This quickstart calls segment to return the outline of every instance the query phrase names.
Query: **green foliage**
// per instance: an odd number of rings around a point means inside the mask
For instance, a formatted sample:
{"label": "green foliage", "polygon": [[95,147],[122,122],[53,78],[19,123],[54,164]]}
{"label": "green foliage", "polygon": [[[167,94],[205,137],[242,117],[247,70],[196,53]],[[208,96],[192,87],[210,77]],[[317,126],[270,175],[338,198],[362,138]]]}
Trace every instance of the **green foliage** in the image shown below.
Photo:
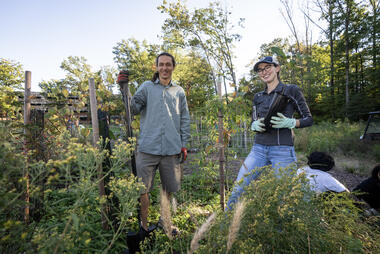
{"label": "green foliage", "polygon": [[184,192],[177,196],[180,203],[185,203],[191,201],[192,205],[199,205],[203,207],[213,203],[213,202],[218,196],[219,185],[218,184],[219,174],[218,163],[213,160],[209,160],[200,154],[195,154],[196,158],[195,160],[191,161],[189,166],[193,172],[189,175],[184,177],[181,188]]}
{"label": "green foliage", "polygon": [[[29,159],[27,164],[26,156],[21,152],[22,143],[18,142],[19,136],[15,134],[13,126],[1,125],[0,133],[1,144],[0,148],[1,168],[1,183],[0,194],[3,198],[0,203],[0,222],[2,226],[0,233],[1,253],[84,253],[92,253],[100,250],[104,252],[119,253],[126,248],[124,239],[127,228],[136,223],[136,215],[137,201],[140,191],[143,187],[131,173],[127,159],[131,154],[133,145],[125,142],[119,142],[115,144],[113,154],[110,159],[110,168],[105,173],[107,196],[100,199],[98,185],[98,169],[102,164],[107,151],[101,151],[85,144],[77,143],[77,139],[70,139],[66,132],[56,136],[51,142],[55,144],[55,153],[48,162],[41,161],[33,162],[32,157],[28,154]],[[28,225],[23,222],[25,202],[24,195],[27,186],[30,194],[30,221]],[[105,231],[102,227],[101,208],[107,203],[109,213],[107,219],[110,229]]]}
{"label": "green foliage", "polygon": [[334,123],[324,122],[319,123],[307,128],[296,129],[295,145],[296,151],[301,151],[308,154],[313,151],[340,152],[346,155],[357,156],[359,154],[363,155],[368,154],[371,145],[361,141],[360,138],[366,125],[362,122],[358,122],[354,123],[350,122],[347,119],[343,121],[338,120]]}
{"label": "green foliage", "polygon": [[188,104],[190,109],[196,109],[202,107],[210,96],[214,93],[213,84],[211,77],[211,72],[210,67],[202,56],[194,51],[185,52],[185,51],[178,49],[163,49],[156,45],[148,44],[146,41],[140,42],[134,39],[130,39],[126,40],[123,40],[114,47],[115,60],[118,65],[119,69],[123,69],[128,70],[130,74],[129,79],[131,83],[131,92],[133,94],[137,87],[147,80],[151,80],[152,77],[156,69],[155,64],[156,57],[160,53],[159,50],[165,51],[166,50],[170,52],[176,59],[176,67],[173,76],[173,80],[184,89],[187,97]]}
{"label": "green foliage", "polygon": [[372,148],[372,153],[376,160],[376,161],[380,161],[380,144],[374,144]]}
{"label": "green foliage", "polygon": [[18,97],[20,95],[17,91],[22,88],[21,84],[23,81],[23,69],[20,63],[2,58],[0,58],[0,116],[11,117],[17,115],[17,108],[23,104],[19,102]]}
{"label": "green foliage", "polygon": [[107,218],[111,226],[111,230],[104,230],[101,226],[101,205],[106,203],[106,198],[99,198],[97,175],[97,171],[103,160],[104,154],[93,148],[73,143],[67,149],[67,157],[63,160],[47,162],[45,170],[49,172],[48,181],[44,191],[44,214],[41,221],[35,223],[35,232],[31,241],[36,245],[39,252],[48,254],[52,250],[58,253],[68,252],[72,253],[91,252],[101,249],[105,251],[111,249],[115,251],[125,247],[123,242],[118,241],[130,220],[132,215],[136,213],[137,199],[142,186],[136,180],[125,168],[125,157],[131,150],[131,146],[123,142],[116,146],[116,151],[124,151],[124,155],[118,152],[111,159],[111,167],[108,173],[112,175],[106,187],[110,190],[109,201],[114,197],[118,200],[115,207],[111,208],[112,216]]}
{"label": "green foliage", "polygon": [[145,81],[151,79],[155,70],[155,57],[159,54],[160,46],[152,44],[148,44],[144,39],[141,43],[135,39],[131,38],[130,39],[119,42],[117,44],[113,49],[114,59],[117,64],[119,69],[124,69],[129,71],[129,81],[133,84],[141,84]]}
{"label": "green foliage", "polygon": [[[17,246],[21,240],[25,241],[28,235],[28,231],[23,224],[23,217],[21,213],[24,207],[24,203],[22,199],[25,186],[25,179],[23,176],[23,170],[26,160],[25,154],[21,152],[22,144],[22,134],[20,126],[15,126],[10,123],[6,123],[0,122],[0,129],[0,197],[1,195],[0,204],[0,253],[10,253],[13,246]],[[19,246],[18,250],[21,252],[27,249],[29,244],[25,244],[25,246]],[[11,132],[8,130],[14,130]]]}
{"label": "green foliage", "polygon": [[211,74],[210,66],[208,65],[203,57],[194,51],[190,51],[187,55],[183,51],[177,50],[174,55],[176,59],[177,64],[175,70],[173,74],[173,78],[177,84],[181,86],[185,91],[189,108],[191,111],[196,110],[204,106],[207,100],[209,100],[215,92],[212,81]]}
{"label": "green foliage", "polygon": [[[180,191],[175,194],[175,198],[178,203],[176,211],[172,213],[172,223],[180,229],[180,236],[171,240],[160,230],[156,231],[154,241],[143,246],[143,253],[163,253],[184,252],[188,248],[194,232],[211,213],[220,208],[219,201],[220,197],[218,193],[219,186],[218,183],[218,174],[219,170],[217,161],[206,158],[213,155],[210,153],[201,152],[203,153],[189,155],[188,162],[192,172],[183,176],[181,187]],[[159,216],[159,201],[158,186],[160,185],[159,178],[156,177],[155,184],[156,186],[151,193],[152,206],[150,211],[151,222],[157,221]]]}
{"label": "green foliage", "polygon": [[[208,8],[197,8],[191,11],[187,8],[187,5],[179,0],[174,2],[163,1],[163,4],[158,7],[159,10],[169,16],[165,21],[162,27],[164,43],[172,47],[191,48],[199,50],[207,62],[212,73],[214,85],[216,85],[216,76],[222,76],[231,81],[237,92],[235,72],[235,68],[233,62],[233,54],[234,42],[240,40],[240,35],[231,33],[234,27],[232,26],[230,21],[231,13],[222,7],[220,2],[216,1],[209,4]],[[239,26],[241,26],[245,19],[240,19]]]}
{"label": "green foliage", "polygon": [[[295,176],[286,170],[281,170],[279,176],[275,176],[270,170],[261,175],[259,180],[247,187],[242,197],[246,204],[240,223],[240,227],[236,233],[236,240],[228,253],[339,253],[370,253],[380,247],[376,240],[380,233],[375,225],[368,224],[360,218],[353,201],[348,194],[337,194],[325,199],[315,198],[308,186],[307,181],[303,176]],[[197,253],[208,253],[212,249],[214,253],[226,253],[229,230],[237,224],[231,226],[233,212],[220,213],[217,219]]]}
{"label": "green foliage", "polygon": [[[136,211],[138,194],[142,187],[131,174],[128,164],[128,158],[134,145],[119,141],[114,145],[110,168],[105,177],[107,181],[107,198],[99,199],[98,189],[97,170],[107,153],[97,150],[76,138],[72,139],[65,127],[49,128],[61,130],[54,133],[51,131],[47,141],[50,157],[49,161],[29,162],[30,204],[30,224],[25,224],[23,220],[24,197],[27,180],[22,173],[27,161],[25,156],[20,152],[22,147],[20,126],[11,126],[7,123],[0,130],[0,157],[2,164],[0,195],[4,197],[0,203],[0,222],[3,227],[0,232],[1,252],[6,253],[24,252],[29,253],[122,253],[126,247],[125,236],[128,231],[137,230]],[[313,198],[302,177],[291,177],[284,173],[278,178],[269,173],[261,176],[260,180],[248,187],[244,196],[247,203],[237,239],[229,253],[304,253],[309,251],[313,253],[339,252],[341,248],[344,253],[373,253],[379,246],[375,240],[380,236],[376,224],[376,218],[361,218],[349,198],[344,195],[334,196],[322,201]],[[172,221],[181,231],[181,235],[170,241],[161,229],[156,230],[153,242],[146,242],[142,247],[142,253],[156,253],[187,252],[194,233],[212,212],[219,211],[216,221],[210,232],[205,234],[198,253],[208,253],[211,248],[215,253],[226,252],[227,237],[231,224],[232,213],[224,213],[220,212],[218,147],[214,146],[217,135],[215,126],[217,113],[220,107],[228,118],[224,122],[226,130],[238,128],[238,122],[249,120],[249,104],[242,98],[236,98],[227,107],[217,99],[208,102],[202,125],[210,127],[209,146],[202,148],[199,153],[189,155],[187,167],[192,172],[183,176],[181,189],[175,196],[178,202],[176,211],[172,213]],[[321,143],[321,147],[338,147],[344,136],[337,136],[337,128],[351,135],[364,124],[352,124],[347,121],[334,124],[323,123],[319,135],[327,139],[339,138],[340,142]],[[152,192],[149,222],[156,223],[159,217],[159,177]],[[107,204],[109,212],[107,219],[110,230],[102,229],[101,209],[103,204]],[[314,137],[309,133],[303,134],[297,133],[296,137],[309,136]],[[233,179],[227,175],[226,180],[229,187]],[[226,156],[232,154],[226,142]],[[24,240],[20,245],[20,239]]]}
{"label": "green foliage", "polygon": [[[348,118],[353,121],[365,118],[367,113],[371,111],[377,111],[380,105],[379,96],[380,88],[377,81],[380,77],[379,42],[377,38],[380,25],[379,5],[377,1],[369,1],[365,2],[333,0],[335,1],[318,1],[315,7],[320,15],[320,20],[325,21],[325,26],[320,26],[318,20],[312,20],[321,30],[325,38],[311,45],[311,38],[309,34],[304,35],[296,33],[297,28],[291,29],[295,40],[293,44],[289,40],[278,38],[271,42],[262,44],[260,52],[254,60],[266,55],[277,54],[281,67],[281,78],[283,82],[296,84],[301,87],[314,117],[319,120],[334,120]],[[244,86],[249,88],[255,94],[259,77],[253,72],[253,65],[249,76],[242,79]],[[309,19],[308,11],[314,7],[309,6],[303,10],[304,19]],[[281,1],[285,7],[289,1]],[[309,36],[310,38],[300,39]]]}

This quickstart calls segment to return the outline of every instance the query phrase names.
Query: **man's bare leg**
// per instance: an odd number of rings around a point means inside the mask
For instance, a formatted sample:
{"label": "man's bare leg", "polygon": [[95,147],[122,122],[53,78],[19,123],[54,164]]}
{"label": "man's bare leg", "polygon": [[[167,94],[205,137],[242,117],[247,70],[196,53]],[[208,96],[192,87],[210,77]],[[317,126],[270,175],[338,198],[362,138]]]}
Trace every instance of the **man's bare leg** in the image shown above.
{"label": "man's bare leg", "polygon": [[141,223],[143,228],[147,231],[148,231],[148,210],[150,203],[149,198],[149,194],[147,193],[140,195],[141,213]]}

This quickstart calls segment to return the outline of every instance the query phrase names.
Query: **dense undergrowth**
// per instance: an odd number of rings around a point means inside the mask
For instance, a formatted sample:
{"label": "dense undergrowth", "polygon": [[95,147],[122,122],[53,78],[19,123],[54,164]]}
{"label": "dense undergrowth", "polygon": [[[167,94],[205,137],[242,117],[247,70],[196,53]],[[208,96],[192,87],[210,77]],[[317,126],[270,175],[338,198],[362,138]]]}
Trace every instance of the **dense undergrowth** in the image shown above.
{"label": "dense undergrowth", "polygon": [[[0,123],[0,225],[0,253],[123,253],[126,248],[126,235],[128,231],[136,231],[138,227],[137,218],[138,197],[141,186],[132,175],[128,162],[133,146],[123,141],[115,141],[108,167],[103,163],[108,154],[89,145],[88,129],[74,135],[62,128],[55,132],[46,132],[44,137],[38,141],[44,148],[44,160],[35,160],[37,151],[24,152],[22,128],[14,123]],[[195,251],[201,253],[377,253],[380,244],[374,240],[380,238],[378,217],[365,217],[354,204],[349,195],[334,196],[323,200],[314,198],[303,178],[284,175],[280,178],[268,173],[262,176],[255,184],[248,187],[244,195],[244,204],[238,221],[233,212],[223,213],[219,203],[219,164],[216,147],[211,147],[193,154],[193,160],[186,165],[192,172],[183,176],[181,189],[175,196],[176,204],[172,210],[172,222],[181,230],[180,235],[171,239],[160,229],[155,231],[153,238],[142,246],[142,253],[183,253]],[[335,124],[324,123],[296,132],[297,151],[304,153],[316,150],[354,154],[360,153],[377,158],[376,152],[370,153],[360,146],[352,145],[361,131],[362,124],[339,122]],[[150,222],[155,224],[160,216],[159,176],[156,180],[155,187],[151,193]],[[105,172],[107,198],[99,198],[97,170],[101,165]],[[214,213],[215,218],[209,222],[210,231],[194,233]],[[106,205],[108,229],[103,229],[101,211]],[[30,205],[29,221],[25,221],[25,208]],[[227,149],[227,160],[236,153]],[[27,203],[25,193],[28,188],[30,199]],[[232,186],[232,178],[227,178],[227,186]],[[209,142],[215,141],[215,136],[210,136]],[[195,234],[199,241],[191,242]]]}
{"label": "dense undergrowth", "polygon": [[323,151],[331,153],[341,153],[348,156],[372,158],[380,162],[380,143],[368,142],[359,139],[364,132],[365,126],[365,122],[350,122],[347,120],[343,121],[339,120],[334,123],[324,122],[319,123],[307,128],[296,129],[295,132],[296,136],[295,141],[295,147],[297,151],[303,152],[308,154],[314,151]]}

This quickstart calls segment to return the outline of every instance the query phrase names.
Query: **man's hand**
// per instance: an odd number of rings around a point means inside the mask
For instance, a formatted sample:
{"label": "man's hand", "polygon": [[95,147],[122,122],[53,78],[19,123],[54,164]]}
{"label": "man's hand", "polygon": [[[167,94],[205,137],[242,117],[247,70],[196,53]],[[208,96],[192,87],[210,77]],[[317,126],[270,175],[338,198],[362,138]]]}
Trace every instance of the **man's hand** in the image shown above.
{"label": "man's hand", "polygon": [[275,128],[287,128],[291,129],[295,127],[296,125],[296,119],[292,118],[288,118],[281,113],[277,113],[278,117],[274,116],[273,115],[271,119],[272,127]]}
{"label": "man's hand", "polygon": [[118,84],[123,83],[128,83],[129,81],[129,75],[128,71],[123,70],[121,71],[120,71],[117,78],[117,82]]}
{"label": "man's hand", "polygon": [[252,131],[263,132],[265,131],[265,125],[263,121],[264,121],[264,118],[261,118],[257,120],[252,123],[251,128]]}
{"label": "man's hand", "polygon": [[182,164],[187,158],[187,148],[183,147],[181,149],[181,159],[180,163]]}

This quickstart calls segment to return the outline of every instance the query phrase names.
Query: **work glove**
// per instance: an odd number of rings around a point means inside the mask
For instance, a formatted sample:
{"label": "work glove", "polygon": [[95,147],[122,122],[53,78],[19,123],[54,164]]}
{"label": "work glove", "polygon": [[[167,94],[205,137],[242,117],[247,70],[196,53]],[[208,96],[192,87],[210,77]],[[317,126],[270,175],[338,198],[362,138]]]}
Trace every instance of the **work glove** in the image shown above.
{"label": "work glove", "polygon": [[180,163],[183,163],[187,158],[187,148],[183,147],[181,149],[181,159]]}
{"label": "work glove", "polygon": [[121,71],[120,71],[117,78],[117,82],[118,84],[123,83],[128,83],[129,81],[129,75],[128,71],[123,70]]}
{"label": "work glove", "polygon": [[251,129],[252,131],[263,132],[265,131],[265,125],[263,121],[264,121],[264,118],[259,118],[259,119],[253,122],[251,126]]}
{"label": "work glove", "polygon": [[288,118],[281,113],[277,113],[277,116],[272,116],[270,122],[271,123],[273,128],[287,128],[291,129],[295,127],[296,125],[296,119],[292,118]]}

